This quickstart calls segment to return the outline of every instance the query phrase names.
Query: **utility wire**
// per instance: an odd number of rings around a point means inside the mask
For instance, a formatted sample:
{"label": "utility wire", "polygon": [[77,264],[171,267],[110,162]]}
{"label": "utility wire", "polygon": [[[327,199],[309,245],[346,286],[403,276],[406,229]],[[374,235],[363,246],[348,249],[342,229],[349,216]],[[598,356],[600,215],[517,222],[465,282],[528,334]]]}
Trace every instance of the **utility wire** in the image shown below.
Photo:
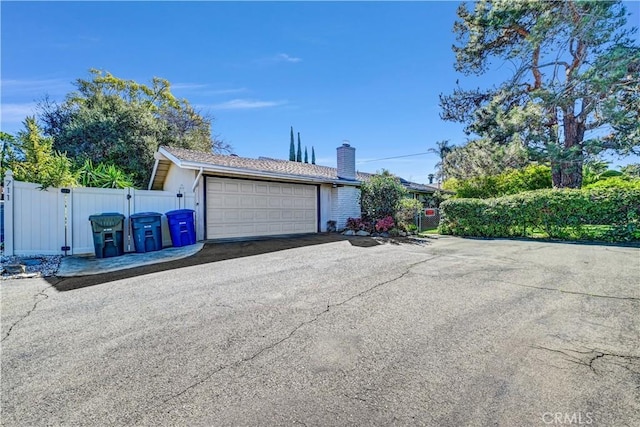
{"label": "utility wire", "polygon": [[417,156],[421,155],[432,154],[432,152],[422,152],[424,153],[419,153],[406,155],[390,157],[377,159],[361,161],[357,162],[358,164],[367,163],[385,160],[403,158]]}

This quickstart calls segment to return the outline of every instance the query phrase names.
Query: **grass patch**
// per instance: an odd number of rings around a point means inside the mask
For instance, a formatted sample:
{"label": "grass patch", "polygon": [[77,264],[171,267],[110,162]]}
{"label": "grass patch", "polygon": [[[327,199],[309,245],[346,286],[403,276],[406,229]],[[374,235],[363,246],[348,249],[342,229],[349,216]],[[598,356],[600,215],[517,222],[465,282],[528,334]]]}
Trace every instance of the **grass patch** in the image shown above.
{"label": "grass patch", "polygon": [[438,232],[438,228],[436,227],[434,228],[432,228],[423,230],[420,232],[418,234],[419,237],[426,237],[424,236],[439,234]]}

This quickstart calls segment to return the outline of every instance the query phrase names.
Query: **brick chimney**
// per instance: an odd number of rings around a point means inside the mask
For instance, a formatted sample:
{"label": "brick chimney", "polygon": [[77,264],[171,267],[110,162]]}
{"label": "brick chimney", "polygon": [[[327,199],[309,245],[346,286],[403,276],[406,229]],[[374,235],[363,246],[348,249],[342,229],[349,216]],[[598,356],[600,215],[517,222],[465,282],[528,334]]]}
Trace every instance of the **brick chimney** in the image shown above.
{"label": "brick chimney", "polygon": [[337,172],[338,178],[350,180],[356,180],[355,155],[355,148],[350,146],[349,141],[345,140],[341,146],[337,148]]}

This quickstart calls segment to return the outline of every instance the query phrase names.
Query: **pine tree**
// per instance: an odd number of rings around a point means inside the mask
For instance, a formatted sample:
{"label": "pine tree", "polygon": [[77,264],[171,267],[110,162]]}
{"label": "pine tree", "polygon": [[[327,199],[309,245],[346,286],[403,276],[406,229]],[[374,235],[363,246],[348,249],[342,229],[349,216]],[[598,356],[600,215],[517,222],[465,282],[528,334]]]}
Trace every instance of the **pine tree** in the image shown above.
{"label": "pine tree", "polygon": [[304,156],[304,163],[308,163],[308,153],[307,148],[305,145]]}
{"label": "pine tree", "polygon": [[291,127],[290,136],[290,148],[289,159],[290,161],[294,161],[296,160],[295,151],[294,136],[293,127]]}
{"label": "pine tree", "polygon": [[312,152],[311,159],[311,163],[315,165],[316,163],[315,151],[313,145],[312,147]]}
{"label": "pine tree", "polygon": [[296,160],[298,162],[302,162],[302,155],[300,138],[300,134],[298,131],[298,142]]}
{"label": "pine tree", "polygon": [[604,151],[621,155],[634,152],[640,144],[640,81],[638,77],[640,51],[634,29],[628,28],[626,7],[623,1],[581,1],[577,0],[517,2],[483,0],[460,5],[457,12],[458,18],[452,27],[458,43],[452,47],[456,58],[454,66],[456,71],[475,78],[491,75],[492,65],[507,62],[515,65],[503,81],[493,81],[490,87],[466,90],[458,87],[449,95],[440,95],[441,119],[465,124],[465,133],[475,135],[504,147],[516,142],[521,143],[534,160],[550,164],[554,188],[580,188],[583,180],[582,173],[584,162]]}

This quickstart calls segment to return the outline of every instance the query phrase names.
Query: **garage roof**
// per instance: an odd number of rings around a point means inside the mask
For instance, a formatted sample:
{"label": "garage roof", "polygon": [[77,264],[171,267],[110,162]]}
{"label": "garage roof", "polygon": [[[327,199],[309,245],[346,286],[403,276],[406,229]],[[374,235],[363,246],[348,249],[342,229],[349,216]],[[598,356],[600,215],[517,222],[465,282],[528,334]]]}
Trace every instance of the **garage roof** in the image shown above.
{"label": "garage roof", "polygon": [[[161,146],[156,156],[156,164],[151,178],[150,189],[162,189],[171,162],[181,168],[199,170],[229,176],[237,176],[287,179],[302,182],[322,182],[340,184],[359,185],[361,181],[368,179],[373,174],[360,172],[356,172],[357,181],[346,180],[338,177],[336,168],[292,161],[267,158],[262,157],[257,159],[241,157],[234,155],[224,155],[209,153],[174,147]],[[438,188],[420,184],[414,183],[401,179],[402,182],[410,191],[432,193]]]}

